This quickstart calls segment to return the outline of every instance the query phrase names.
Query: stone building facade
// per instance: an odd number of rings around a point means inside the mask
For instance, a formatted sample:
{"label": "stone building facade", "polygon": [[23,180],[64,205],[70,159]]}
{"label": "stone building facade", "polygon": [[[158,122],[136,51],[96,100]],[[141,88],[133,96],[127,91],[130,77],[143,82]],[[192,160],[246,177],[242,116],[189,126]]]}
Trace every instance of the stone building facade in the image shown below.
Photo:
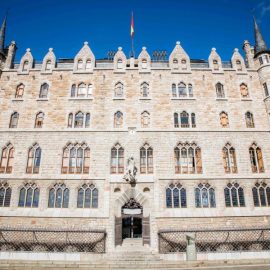
{"label": "stone building facade", "polygon": [[[255,48],[246,40],[243,47],[245,58],[235,48],[230,62],[224,62],[213,47],[207,62],[191,59],[178,41],[167,61],[153,61],[144,46],[138,58],[127,58],[120,46],[112,60],[97,60],[86,41],[74,59],[57,60],[52,48],[48,50],[42,62],[36,62],[28,48],[20,63],[13,63],[17,47],[14,41],[5,49],[5,21],[0,31],[1,76],[0,81],[0,140],[1,154],[0,177],[1,181],[0,198],[0,227],[32,228],[103,229],[107,232],[107,250],[113,250],[126,238],[134,237],[143,238],[142,244],[149,244],[150,250],[158,251],[158,231],[166,229],[197,229],[248,228],[269,227],[270,223],[270,133],[269,119],[270,115],[270,54],[255,21]],[[134,158],[137,169],[136,185],[132,186],[123,179],[127,168],[127,160],[130,156]]]}

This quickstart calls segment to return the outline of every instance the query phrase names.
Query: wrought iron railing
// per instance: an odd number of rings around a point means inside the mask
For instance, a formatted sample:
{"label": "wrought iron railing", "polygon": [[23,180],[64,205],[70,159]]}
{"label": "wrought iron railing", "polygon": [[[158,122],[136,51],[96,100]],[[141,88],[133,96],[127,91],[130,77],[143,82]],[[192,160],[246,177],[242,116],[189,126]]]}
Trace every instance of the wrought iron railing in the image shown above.
{"label": "wrought iron railing", "polygon": [[182,231],[163,230],[159,231],[158,235],[159,239],[159,253],[167,253],[186,252],[187,245],[186,236],[187,233],[195,233],[195,244],[197,252],[207,253],[210,252],[234,252],[255,251],[259,251],[270,250],[270,228],[255,228],[253,229],[235,229],[213,230],[180,230]]}
{"label": "wrought iron railing", "polygon": [[105,253],[106,245],[106,232],[103,230],[63,230],[41,229],[32,229],[4,228],[0,228],[0,251],[20,251],[43,252],[84,252],[101,253]]}

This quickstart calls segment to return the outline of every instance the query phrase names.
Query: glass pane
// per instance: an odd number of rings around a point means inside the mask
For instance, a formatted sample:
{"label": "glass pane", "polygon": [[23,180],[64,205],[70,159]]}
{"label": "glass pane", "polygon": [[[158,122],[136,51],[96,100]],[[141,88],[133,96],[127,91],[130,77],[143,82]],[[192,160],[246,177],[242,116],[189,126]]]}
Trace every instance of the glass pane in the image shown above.
{"label": "glass pane", "polygon": [[239,199],[240,206],[245,206],[244,192],[242,188],[241,187],[238,189]]}
{"label": "glass pane", "polygon": [[259,190],[260,199],[261,203],[261,206],[266,206],[266,200],[265,191],[263,187],[260,187]]}
{"label": "glass pane", "polygon": [[61,188],[58,188],[56,191],[56,200],[55,207],[57,208],[61,208],[62,206],[62,194],[63,192]]}
{"label": "glass pane", "polygon": [[208,207],[209,204],[208,199],[208,192],[206,188],[203,188],[201,192],[202,192],[202,207]]}
{"label": "glass pane", "polygon": [[167,208],[171,208],[172,206],[172,190],[169,188],[167,188],[166,191],[166,206]]}
{"label": "glass pane", "polygon": [[224,193],[225,203],[226,207],[230,207],[231,206],[230,195],[230,190],[227,188],[224,189]]}
{"label": "glass pane", "polygon": [[89,188],[87,188],[85,192],[85,203],[84,207],[86,208],[90,208],[91,206],[91,189]]}
{"label": "glass pane", "polygon": [[50,208],[54,208],[54,203],[55,195],[55,191],[52,187],[52,190],[51,188],[49,192],[49,196],[48,207]]}
{"label": "glass pane", "polygon": [[210,199],[210,207],[216,207],[215,196],[215,192],[213,188],[212,187],[209,191]]}
{"label": "glass pane", "polygon": [[258,191],[257,188],[253,187],[255,188],[252,188],[253,199],[254,205],[254,206],[258,206],[256,207],[260,206],[259,201]]}
{"label": "glass pane", "polygon": [[32,202],[33,194],[33,190],[34,189],[30,188],[27,190],[26,201],[26,205],[24,206],[28,207],[32,207]]}
{"label": "glass pane", "polygon": [[267,205],[270,206],[270,189],[268,186],[266,189],[267,201]]}
{"label": "glass pane", "polygon": [[97,208],[98,206],[98,189],[96,188],[92,190],[92,206],[93,208]]}
{"label": "glass pane", "polygon": [[64,191],[63,202],[63,208],[68,208],[69,200],[69,190],[67,187]]}
{"label": "glass pane", "polygon": [[179,207],[180,205],[179,190],[178,188],[174,188],[173,191],[173,201],[174,207]]}
{"label": "glass pane", "polygon": [[201,189],[197,188],[195,190],[195,206],[197,207],[201,207],[201,201],[200,194],[200,190]]}
{"label": "glass pane", "polygon": [[5,194],[5,190],[6,192],[5,188],[1,188],[0,191],[0,206],[3,206]]}
{"label": "glass pane", "polygon": [[80,188],[78,192],[77,205],[78,208],[83,208],[84,193],[84,189],[82,188]]}
{"label": "glass pane", "polygon": [[5,199],[4,204],[5,208],[6,207],[10,206],[11,194],[11,188],[8,188],[6,191]]}
{"label": "glass pane", "polygon": [[187,207],[186,192],[186,191],[183,187],[180,191],[181,197],[181,207]]}
{"label": "glass pane", "polygon": [[31,206],[35,207],[38,207],[39,201],[39,190],[37,187],[34,192],[33,205]]}

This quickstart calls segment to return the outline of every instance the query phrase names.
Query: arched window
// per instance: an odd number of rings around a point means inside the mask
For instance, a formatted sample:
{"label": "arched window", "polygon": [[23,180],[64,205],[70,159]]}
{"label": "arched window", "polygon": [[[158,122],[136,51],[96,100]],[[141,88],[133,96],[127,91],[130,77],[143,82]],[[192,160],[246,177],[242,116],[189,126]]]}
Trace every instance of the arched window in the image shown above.
{"label": "arched window", "polygon": [[86,85],[84,83],[80,83],[78,86],[78,90],[77,95],[79,97],[86,97]]}
{"label": "arched window", "polygon": [[187,70],[187,63],[186,59],[182,59],[181,62],[182,70]]}
{"label": "arched window", "polygon": [[240,91],[242,98],[249,98],[249,93],[247,85],[245,83],[241,83],[240,87]]}
{"label": "arched window", "polygon": [[242,64],[240,60],[236,60],[236,65],[237,71],[242,71]]}
{"label": "arched window", "polygon": [[24,90],[25,87],[24,84],[19,84],[16,89],[15,98],[23,98]]}
{"label": "arched window", "polygon": [[169,208],[186,208],[187,206],[186,189],[179,183],[175,183],[177,184],[170,184],[166,189],[166,207]]}
{"label": "arched window", "polygon": [[8,143],[5,147],[2,148],[1,160],[0,169],[0,173],[12,173],[14,158],[14,146],[13,148],[12,144]]}
{"label": "arched window", "polygon": [[38,207],[39,201],[39,197],[40,191],[36,184],[34,183],[26,183],[20,190],[18,207],[30,207],[34,208]]}
{"label": "arched window", "polygon": [[58,183],[60,184],[56,184],[51,188],[50,188],[49,192],[48,207],[51,208],[68,208],[69,200],[69,190],[66,186],[66,185],[62,183],[63,184]]}
{"label": "arched window", "polygon": [[79,174],[83,173],[84,174],[88,174],[89,172],[90,160],[90,149],[85,143],[79,144],[73,144],[69,143],[63,150],[62,167],[62,173],[65,174],[69,173],[71,174],[75,174],[75,173]]}
{"label": "arched window", "polygon": [[40,113],[37,113],[35,121],[35,128],[42,128],[44,119],[44,113],[42,112],[38,112]]}
{"label": "arched window", "polygon": [[114,127],[117,128],[121,128],[123,125],[123,113],[119,111],[117,111],[114,115]]}
{"label": "arched window", "polygon": [[39,173],[40,164],[41,158],[41,149],[38,144],[35,144],[29,149],[28,154],[28,159],[27,164],[26,173],[31,174],[35,174]]}
{"label": "arched window", "polygon": [[74,83],[71,88],[71,97],[75,97],[76,95],[76,86]]}
{"label": "arched window", "polygon": [[142,69],[147,69],[147,60],[146,59],[142,59]]}
{"label": "arched window", "polygon": [[111,150],[111,174],[120,174],[124,173],[124,148],[122,148],[120,144],[116,144]]}
{"label": "arched window", "polygon": [[45,71],[50,71],[52,68],[52,61],[50,60],[49,59],[46,63],[45,67]]}
{"label": "arched window", "polygon": [[93,85],[91,84],[88,85],[87,93],[87,97],[91,97],[93,94]]}
{"label": "arched window", "polygon": [[185,111],[183,111],[180,115],[181,123],[181,127],[184,128],[188,128],[190,127],[189,122],[189,114]]}
{"label": "arched window", "polygon": [[149,93],[149,84],[147,82],[143,82],[141,85],[141,93],[142,97],[148,97]]}
{"label": "arched window", "polygon": [[254,115],[250,112],[246,112],[245,115],[246,123],[246,127],[249,128],[254,128],[255,126],[253,116]]}
{"label": "arched window", "polygon": [[86,70],[90,70],[91,68],[91,59],[88,59],[86,62]]}
{"label": "arched window", "polygon": [[214,70],[219,70],[219,67],[218,60],[213,60],[213,66]]}
{"label": "arched window", "polygon": [[229,127],[229,123],[228,114],[225,112],[221,112],[220,115],[220,123],[223,128],[227,128]]}
{"label": "arched window", "polygon": [[86,113],[85,122],[85,128],[89,128],[90,126],[90,113]]}
{"label": "arched window", "polygon": [[254,205],[255,207],[270,206],[270,187],[268,187],[266,183],[262,182],[263,183],[256,183],[254,187],[253,186],[252,190]]}
{"label": "arched window", "polygon": [[187,96],[187,92],[186,85],[182,82],[178,84],[178,93],[179,97],[186,97]]}
{"label": "arched window", "polygon": [[236,157],[235,150],[228,142],[222,150],[223,156],[223,163],[225,171],[225,173],[237,173],[237,168]]}
{"label": "arched window", "polygon": [[245,206],[244,191],[242,187],[237,183],[229,183],[224,190],[225,202],[226,207],[243,207]]}
{"label": "arched window", "polygon": [[1,183],[0,184],[0,207],[9,207],[10,205],[11,197],[11,193],[12,191],[8,184],[9,183],[3,182]]}
{"label": "arched window", "polygon": [[82,70],[83,68],[83,62],[80,58],[80,60],[78,60],[77,67],[78,70]]}
{"label": "arched window", "polygon": [[174,148],[175,162],[175,173],[187,174],[202,173],[201,149],[194,143],[179,143],[175,149]]}
{"label": "arched window", "polygon": [[28,71],[29,67],[29,61],[25,60],[27,61],[24,61],[22,69],[23,72]]}
{"label": "arched window", "polygon": [[191,113],[191,120],[192,128],[196,128],[196,118],[195,113]]}
{"label": "arched window", "polygon": [[153,149],[147,144],[145,144],[140,150],[140,173],[143,174],[147,174],[145,173],[152,174],[153,172]]}
{"label": "arched window", "polygon": [[216,86],[216,92],[217,98],[225,98],[224,86],[220,83],[217,83]]}
{"label": "arched window", "polygon": [[175,128],[179,128],[179,114],[178,113],[174,113],[174,126]]}
{"label": "arched window", "polygon": [[177,97],[177,93],[176,84],[172,84],[172,97]]}
{"label": "arched window", "polygon": [[119,82],[115,84],[115,97],[123,97],[124,92],[124,88],[123,83]]}
{"label": "arched window", "polygon": [[209,208],[216,207],[215,195],[215,191],[208,183],[206,184],[199,184],[198,187],[195,188],[195,206],[198,208]]}
{"label": "arched window", "polygon": [[79,112],[75,114],[75,118],[74,125],[75,128],[83,128],[84,120],[84,114],[81,112]]}
{"label": "arched window", "polygon": [[43,83],[41,86],[40,91],[39,98],[47,98],[48,94],[49,86],[47,83]]}
{"label": "arched window", "polygon": [[72,128],[73,126],[73,113],[70,113],[68,116],[68,128]]}
{"label": "arched window", "polygon": [[117,69],[123,69],[123,60],[119,58],[117,61]]}
{"label": "arched window", "polygon": [[79,208],[98,208],[98,189],[92,184],[83,184],[79,189],[78,191],[77,206]]}
{"label": "arched window", "polygon": [[146,111],[144,111],[141,115],[141,127],[144,128],[148,128],[150,125],[150,114]]}
{"label": "arched window", "polygon": [[19,117],[19,113],[15,112],[11,114],[10,123],[9,128],[17,128]]}
{"label": "arched window", "polygon": [[178,69],[179,67],[178,63],[178,59],[174,58],[173,61],[173,69]]}
{"label": "arched window", "polygon": [[189,84],[188,87],[188,91],[189,97],[193,97],[193,88],[192,84]]}
{"label": "arched window", "polygon": [[253,173],[263,173],[264,171],[264,166],[263,162],[262,151],[260,147],[258,147],[256,143],[253,143],[251,147],[249,149],[250,158],[251,164],[251,168]]}

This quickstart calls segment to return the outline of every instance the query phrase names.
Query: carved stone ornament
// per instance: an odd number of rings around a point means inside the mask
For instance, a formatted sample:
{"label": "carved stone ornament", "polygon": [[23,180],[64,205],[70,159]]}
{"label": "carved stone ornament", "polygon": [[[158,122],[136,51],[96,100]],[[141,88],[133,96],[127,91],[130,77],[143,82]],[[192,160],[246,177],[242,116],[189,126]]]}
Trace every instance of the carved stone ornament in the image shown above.
{"label": "carved stone ornament", "polygon": [[130,198],[128,202],[124,204],[122,208],[125,209],[142,209],[142,207],[134,198]]}
{"label": "carved stone ornament", "polygon": [[127,183],[131,184],[131,186],[135,186],[136,184],[136,179],[137,167],[135,166],[135,162],[133,157],[129,157],[131,158],[128,158],[127,163],[127,167],[126,172],[123,178]]}

